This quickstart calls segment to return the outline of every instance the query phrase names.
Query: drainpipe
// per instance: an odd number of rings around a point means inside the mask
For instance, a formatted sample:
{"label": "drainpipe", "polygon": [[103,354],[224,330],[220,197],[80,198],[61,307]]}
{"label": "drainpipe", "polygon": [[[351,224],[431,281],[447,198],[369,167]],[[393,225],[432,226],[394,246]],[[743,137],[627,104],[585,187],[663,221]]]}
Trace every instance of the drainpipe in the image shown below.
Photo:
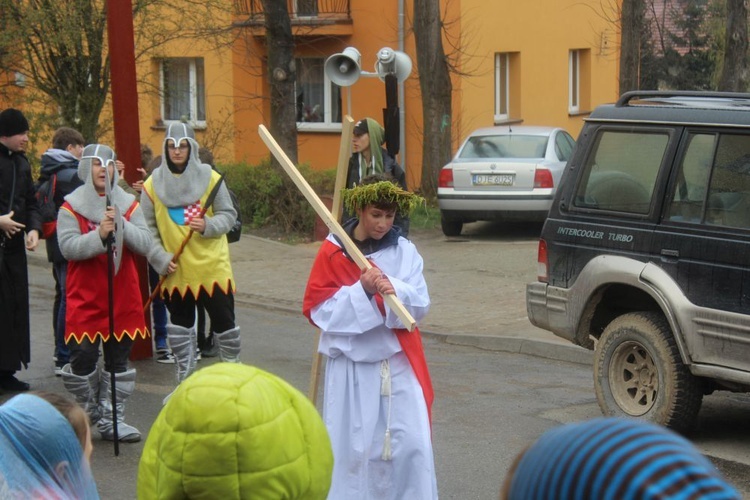
{"label": "drainpipe", "polygon": [[[402,82],[398,84],[399,127],[400,135],[399,139],[400,149],[401,166],[406,170],[405,160],[406,162],[405,117],[404,83]],[[404,29],[405,31],[404,22],[405,17],[404,8],[404,0],[398,0],[398,50],[405,53]]]}

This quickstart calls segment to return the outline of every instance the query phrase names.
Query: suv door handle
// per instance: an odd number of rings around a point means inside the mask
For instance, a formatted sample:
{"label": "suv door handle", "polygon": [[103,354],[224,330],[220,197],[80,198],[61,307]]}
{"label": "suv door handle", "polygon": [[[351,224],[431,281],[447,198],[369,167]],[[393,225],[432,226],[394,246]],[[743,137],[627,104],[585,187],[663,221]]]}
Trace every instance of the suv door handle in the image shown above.
{"label": "suv door handle", "polygon": [[675,258],[679,258],[679,252],[678,250],[668,249],[662,249],[661,251],[661,255],[665,257]]}

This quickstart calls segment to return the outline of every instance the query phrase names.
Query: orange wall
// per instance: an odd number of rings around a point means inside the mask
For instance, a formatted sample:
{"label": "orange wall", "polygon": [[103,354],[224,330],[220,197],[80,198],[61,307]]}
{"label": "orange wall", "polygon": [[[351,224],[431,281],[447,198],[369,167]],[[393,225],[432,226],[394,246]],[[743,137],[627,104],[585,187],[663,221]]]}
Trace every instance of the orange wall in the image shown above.
{"label": "orange wall", "polygon": [[[511,91],[516,100],[511,118],[523,120],[524,124],[562,126],[577,136],[585,116],[569,116],[568,111],[568,50],[589,49],[589,78],[581,83],[588,91],[588,108],[617,99],[617,51],[616,28],[604,20],[599,0],[539,0],[534,2],[462,0],[442,1],[446,25],[453,33],[444,46],[464,76],[454,75],[453,132],[455,146],[475,128],[493,124],[494,92],[494,53],[499,52],[516,52],[518,72],[512,76]],[[198,131],[198,142],[204,142],[220,130],[222,139],[214,152],[219,162],[246,161],[255,165],[270,154],[257,135],[257,126],[262,123],[268,125],[269,115],[267,71],[264,60],[264,38],[253,36],[248,29],[237,41],[233,50],[221,50],[196,44],[173,44],[158,55],[174,57],[204,57],[207,95],[207,131]],[[297,38],[296,56],[327,57],[352,45],[362,53],[362,71],[373,72],[377,51],[386,46],[398,50],[398,5],[396,0],[351,0],[351,34],[320,37],[306,36]],[[418,70],[411,27],[413,2],[405,0],[405,51],[412,57],[413,69],[404,86],[405,143],[398,160],[405,165],[410,187],[418,186],[421,173],[422,141],[422,117]],[[333,168],[337,160],[341,137],[339,128],[325,131],[300,131],[298,135],[298,155],[300,163],[306,163],[317,169]],[[347,114],[347,93],[351,93],[351,115],[356,120],[369,115],[382,123],[382,110],[385,106],[385,86],[379,79],[364,76],[342,92],[342,108]],[[160,115],[158,97],[144,93],[140,95],[141,138],[159,154],[164,130],[155,124]],[[150,61],[140,61],[139,73],[158,85],[158,66]]]}
{"label": "orange wall", "polygon": [[582,126],[584,115],[572,116],[568,115],[568,54],[570,50],[588,49],[590,57],[588,62],[589,76],[581,81],[582,91],[589,90],[588,97],[582,95],[581,111],[592,110],[596,105],[617,100],[618,43],[616,39],[617,27],[604,19],[615,14],[604,10],[606,2],[573,0],[537,0],[533,2],[462,0],[461,33],[464,54],[461,59],[461,68],[469,75],[461,79],[459,93],[461,106],[454,118],[459,125],[458,140],[462,139],[476,128],[494,125],[494,54],[500,52],[518,52],[519,71],[516,77],[519,85],[511,85],[511,95],[520,93],[518,114],[512,113],[510,119],[522,119],[524,124],[557,126],[565,128],[576,137]]}
{"label": "orange wall", "polygon": [[[521,120],[525,124],[562,126],[577,136],[586,115],[568,115],[568,50],[587,49],[589,57],[584,66],[588,68],[588,75],[581,87],[589,93],[581,99],[588,109],[617,98],[618,28],[605,20],[615,18],[615,12],[602,12],[604,2],[597,0],[538,0],[533,2],[468,0],[443,1],[445,26],[452,32],[444,43],[450,59],[463,74],[454,76],[453,123],[454,149],[475,128],[492,125],[494,121],[494,53],[512,51],[517,71],[511,78],[511,118]],[[160,116],[160,99],[151,89],[159,87],[158,57],[204,57],[205,68],[207,127],[196,134],[200,143],[214,145],[214,155],[221,164],[244,160],[255,165],[270,154],[257,135],[257,126],[262,123],[268,125],[269,115],[267,71],[264,61],[264,38],[244,29],[232,48],[219,48],[210,44],[175,42],[138,61],[140,133],[141,140],[160,155],[165,128],[157,123]],[[328,36],[303,36],[297,38],[296,55],[325,58],[351,45],[362,53],[362,71],[373,72],[377,51],[386,46],[398,50],[398,4],[396,0],[351,0],[351,23],[332,30]],[[409,185],[414,188],[420,183],[422,150],[422,117],[419,80],[418,70],[411,27],[413,2],[405,0],[405,51],[412,57],[413,71],[404,84],[404,102],[405,141],[398,159],[406,168]],[[339,127],[324,131],[299,131],[299,161],[318,169],[334,168],[337,160],[341,137]],[[347,113],[347,94],[351,94],[351,115],[356,120],[369,115],[382,123],[382,110],[385,105],[385,86],[379,79],[364,76],[342,92],[342,108]],[[102,124],[111,116],[109,108],[104,109]],[[113,142],[106,136],[100,140]]]}
{"label": "orange wall", "polygon": [[[298,40],[296,55],[326,58],[351,46],[356,47],[362,55],[361,68],[363,72],[373,72],[377,52],[384,47],[399,50],[397,27],[398,14],[396,1],[374,2],[351,0],[352,34],[321,39],[306,38]],[[256,163],[268,156],[268,151],[257,135],[257,126],[261,123],[268,125],[269,104],[258,96],[251,102],[236,95],[235,126],[243,139],[237,143],[235,159]],[[342,107],[344,115],[349,113],[347,92],[351,94],[351,116],[355,121],[364,117],[372,117],[382,124],[382,110],[385,106],[385,86],[378,78],[362,76],[354,84],[342,90]],[[341,138],[339,126],[332,131],[298,131],[298,157],[300,163],[307,163],[316,169],[328,169],[336,166]],[[252,70],[235,71],[234,84],[236,89],[250,87],[255,95],[266,95],[268,88],[266,75],[267,67],[258,60],[257,55],[264,52],[264,48],[257,38],[250,36],[243,40],[242,47],[234,52],[235,67],[252,68]],[[411,123],[421,121],[421,107],[417,93],[416,64],[412,38],[408,35],[404,51],[411,55],[414,69],[410,78],[405,83],[405,127],[408,131]],[[419,172],[411,173],[412,166],[418,167],[421,161],[421,139],[417,140],[413,137],[408,137],[400,155],[400,162],[406,164],[411,186],[417,181]],[[408,155],[405,163],[403,151]]]}

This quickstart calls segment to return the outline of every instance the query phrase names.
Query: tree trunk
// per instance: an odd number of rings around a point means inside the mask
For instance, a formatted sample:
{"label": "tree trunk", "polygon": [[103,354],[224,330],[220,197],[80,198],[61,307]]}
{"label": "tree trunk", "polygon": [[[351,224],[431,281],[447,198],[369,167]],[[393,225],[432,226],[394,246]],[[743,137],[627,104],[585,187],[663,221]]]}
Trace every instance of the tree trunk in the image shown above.
{"label": "tree trunk", "polygon": [[718,90],[724,91],[745,92],[748,88],[748,63],[747,59],[748,45],[748,9],[745,0],[727,0],[726,5],[727,14],[726,21],[725,48],[722,69],[718,84]]}
{"label": "tree trunk", "polygon": [[639,88],[640,49],[641,34],[644,24],[644,5],[643,0],[623,0],[621,11],[621,38],[620,69],[619,90],[620,94]]}
{"label": "tree trunk", "polygon": [[263,6],[265,14],[265,21],[268,71],[270,86],[270,105],[271,113],[269,130],[290,159],[295,165],[298,159],[296,113],[294,90],[296,78],[296,73],[294,57],[294,40],[292,35],[290,19],[286,1],[270,0],[263,0]]}
{"label": "tree trunk", "polygon": [[433,200],[437,192],[437,180],[440,169],[450,161],[452,153],[451,133],[452,115],[451,101],[452,93],[452,84],[448,65],[442,42],[442,27],[439,0],[414,0],[414,29],[416,45],[416,54],[422,100],[424,129],[423,134],[423,151],[421,189],[422,195]]}

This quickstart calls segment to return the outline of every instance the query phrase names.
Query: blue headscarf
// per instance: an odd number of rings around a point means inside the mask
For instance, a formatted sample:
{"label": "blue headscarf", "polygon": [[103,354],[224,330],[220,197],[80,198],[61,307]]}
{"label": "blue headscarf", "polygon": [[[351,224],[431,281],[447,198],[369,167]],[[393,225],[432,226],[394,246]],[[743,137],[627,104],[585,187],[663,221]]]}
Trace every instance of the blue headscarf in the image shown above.
{"label": "blue headscarf", "polygon": [[0,407],[0,498],[36,498],[81,499],[86,500],[99,498],[94,480],[80,442],[70,422],[53,406],[45,400],[35,395],[23,394],[11,399]]}
{"label": "blue headscarf", "polygon": [[646,421],[620,418],[599,418],[588,421],[560,426],[546,432],[523,454],[512,476],[507,498],[511,500],[528,500],[562,498],[572,500],[618,500],[689,499],[740,500],[740,494],[723,479],[713,465],[686,439],[669,430]]}

